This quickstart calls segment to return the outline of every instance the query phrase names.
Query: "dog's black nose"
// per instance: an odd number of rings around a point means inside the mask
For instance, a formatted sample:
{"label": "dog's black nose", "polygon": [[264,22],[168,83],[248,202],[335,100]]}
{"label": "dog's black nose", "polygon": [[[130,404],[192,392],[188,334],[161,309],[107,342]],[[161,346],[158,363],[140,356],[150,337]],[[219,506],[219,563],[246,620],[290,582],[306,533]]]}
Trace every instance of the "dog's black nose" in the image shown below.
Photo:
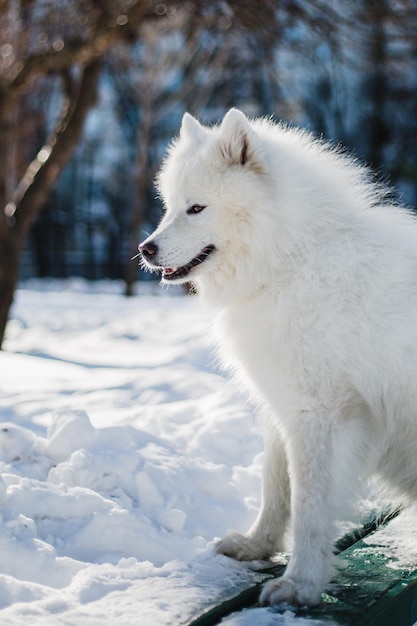
{"label": "dog's black nose", "polygon": [[157,252],[158,248],[156,244],[154,242],[145,240],[142,244],[141,243],[138,247],[139,252],[146,258],[148,259],[155,255]]}

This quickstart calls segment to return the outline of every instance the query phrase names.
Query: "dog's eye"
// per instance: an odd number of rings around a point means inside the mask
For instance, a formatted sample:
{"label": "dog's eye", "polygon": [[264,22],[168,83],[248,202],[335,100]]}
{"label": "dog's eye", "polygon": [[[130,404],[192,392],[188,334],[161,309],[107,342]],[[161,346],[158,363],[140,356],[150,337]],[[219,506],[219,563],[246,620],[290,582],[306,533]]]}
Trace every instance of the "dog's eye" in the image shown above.
{"label": "dog's eye", "polygon": [[195,214],[197,214],[204,210],[206,207],[207,206],[195,204],[193,205],[187,209],[186,213],[190,215]]}

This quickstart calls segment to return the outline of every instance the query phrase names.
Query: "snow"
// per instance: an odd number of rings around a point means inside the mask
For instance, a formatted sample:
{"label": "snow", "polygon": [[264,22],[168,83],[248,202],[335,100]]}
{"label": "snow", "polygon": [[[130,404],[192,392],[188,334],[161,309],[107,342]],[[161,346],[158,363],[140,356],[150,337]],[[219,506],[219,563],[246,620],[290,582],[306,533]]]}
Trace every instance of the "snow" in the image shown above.
{"label": "snow", "polygon": [[136,624],[139,614],[141,626],[182,623],[211,599],[221,599],[259,580],[259,575],[247,567],[214,554],[213,542],[230,528],[246,529],[254,519],[259,504],[262,443],[251,406],[217,370],[208,342],[210,315],[202,311],[196,298],[169,293],[144,285],[138,298],[124,299],[121,285],[106,283],[91,285],[79,280],[27,282],[19,289],[0,360],[0,620],[2,624]]}
{"label": "snow", "polygon": [[[124,626],[176,626],[260,580],[262,575],[248,566],[214,554],[214,541],[229,529],[246,530],[254,520],[260,503],[262,442],[251,405],[218,370],[209,346],[210,313],[202,310],[197,299],[143,284],[137,297],[124,299],[120,283],[88,283],[74,279],[66,281],[31,281],[20,286],[0,359],[0,621],[1,625],[79,626],[113,625]],[[299,618],[290,610],[274,611],[262,607],[231,615],[223,621],[227,626],[317,624],[316,620]],[[415,512],[407,519],[413,548],[396,521],[378,533],[381,550],[390,545],[390,555],[411,565],[417,560],[417,533],[411,529]],[[404,538],[395,544],[395,534]]]}
{"label": "snow", "polygon": [[222,621],[222,626],[312,626],[338,626],[334,622],[330,621],[325,622],[311,618],[307,619],[300,618],[292,611],[288,609],[284,609],[281,614],[273,611],[275,610],[268,608],[258,608],[247,610],[233,614]]}

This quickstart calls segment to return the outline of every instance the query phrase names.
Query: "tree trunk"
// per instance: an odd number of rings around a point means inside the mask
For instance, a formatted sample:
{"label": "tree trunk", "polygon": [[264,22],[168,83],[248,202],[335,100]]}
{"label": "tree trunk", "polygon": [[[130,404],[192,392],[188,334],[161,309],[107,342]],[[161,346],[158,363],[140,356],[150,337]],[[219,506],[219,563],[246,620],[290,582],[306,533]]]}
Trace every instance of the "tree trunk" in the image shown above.
{"label": "tree trunk", "polygon": [[101,61],[93,61],[85,67],[77,92],[69,103],[67,111],[49,143],[41,149],[36,159],[31,163],[9,202],[6,205],[0,217],[0,350],[2,345],[7,321],[19,272],[20,257],[29,228],[45,205],[47,198],[63,169],[70,159],[79,141],[87,114],[95,103],[101,67]]}
{"label": "tree trunk", "polygon": [[20,252],[18,242],[14,232],[10,232],[5,222],[2,222],[0,229],[0,349],[3,342],[5,331],[10,309],[12,305],[18,277]]}
{"label": "tree trunk", "polygon": [[387,122],[386,108],[388,92],[387,69],[387,47],[388,49],[386,26],[386,20],[389,13],[389,7],[386,0],[380,0],[379,3],[371,3],[371,14],[372,34],[370,50],[370,57],[373,67],[373,74],[370,85],[371,85],[370,98],[372,106],[372,115],[370,120],[369,149],[367,159],[372,165],[375,170],[380,171],[384,166],[384,150],[389,140],[389,128]]}
{"label": "tree trunk", "polygon": [[[133,258],[137,253],[137,248],[140,231],[146,215],[146,197],[149,181],[152,177],[149,167],[149,147],[151,135],[152,122],[153,104],[152,98],[146,102],[146,106],[142,106],[141,118],[138,130],[137,143],[137,166],[138,172],[136,182],[136,197],[131,220],[129,243],[129,247]],[[137,259],[129,260],[125,272],[125,296],[132,296],[134,293],[134,285],[137,275]]]}

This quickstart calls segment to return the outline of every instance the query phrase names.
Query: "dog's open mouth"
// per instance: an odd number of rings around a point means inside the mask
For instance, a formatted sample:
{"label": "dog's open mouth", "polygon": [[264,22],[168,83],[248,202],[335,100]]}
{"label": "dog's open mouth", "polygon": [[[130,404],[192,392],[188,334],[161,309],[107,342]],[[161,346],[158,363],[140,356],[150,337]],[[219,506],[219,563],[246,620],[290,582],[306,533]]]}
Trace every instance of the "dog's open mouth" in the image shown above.
{"label": "dog's open mouth", "polygon": [[215,249],[215,245],[209,245],[204,247],[198,256],[194,257],[190,262],[183,266],[174,268],[162,268],[162,278],[167,281],[186,278],[191,271],[191,270],[205,261]]}

